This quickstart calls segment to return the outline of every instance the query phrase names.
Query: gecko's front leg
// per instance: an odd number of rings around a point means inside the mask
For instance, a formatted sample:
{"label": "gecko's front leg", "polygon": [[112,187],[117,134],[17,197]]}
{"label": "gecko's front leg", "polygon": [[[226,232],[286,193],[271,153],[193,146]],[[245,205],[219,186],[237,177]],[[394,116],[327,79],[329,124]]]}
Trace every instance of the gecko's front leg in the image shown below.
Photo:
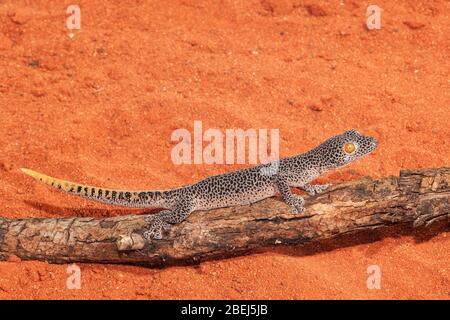
{"label": "gecko's front leg", "polygon": [[289,205],[293,214],[301,213],[305,213],[305,208],[303,206],[305,201],[304,201],[303,197],[293,194],[291,191],[287,181],[284,177],[277,175],[274,182],[282,197],[285,203]]}

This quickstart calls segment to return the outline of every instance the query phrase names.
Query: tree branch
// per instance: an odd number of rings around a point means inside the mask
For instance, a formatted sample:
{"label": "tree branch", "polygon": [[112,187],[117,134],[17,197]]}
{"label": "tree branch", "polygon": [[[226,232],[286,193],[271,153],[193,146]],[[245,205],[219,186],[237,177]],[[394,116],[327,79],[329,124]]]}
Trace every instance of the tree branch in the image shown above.
{"label": "tree branch", "polygon": [[362,230],[369,232],[373,229],[403,223],[411,223],[415,226],[426,226],[437,220],[444,220],[449,224],[450,208],[450,167],[436,169],[408,170],[401,171],[399,177],[389,177],[378,180],[366,178],[357,181],[336,185],[325,193],[306,199],[307,215],[292,215],[287,205],[276,199],[272,198],[247,206],[195,212],[184,222],[174,226],[164,234],[164,239],[145,243],[141,235],[147,223],[144,219],[145,215],[130,215],[99,219],[81,217],[53,219],[31,218],[15,220],[0,218],[0,259],[4,260],[13,255],[23,259],[42,260],[55,263],[77,262],[138,264],[152,266],[165,266],[175,264],[190,264],[205,260],[227,257],[247,253],[258,247],[267,247],[279,244],[298,244],[317,241]]}

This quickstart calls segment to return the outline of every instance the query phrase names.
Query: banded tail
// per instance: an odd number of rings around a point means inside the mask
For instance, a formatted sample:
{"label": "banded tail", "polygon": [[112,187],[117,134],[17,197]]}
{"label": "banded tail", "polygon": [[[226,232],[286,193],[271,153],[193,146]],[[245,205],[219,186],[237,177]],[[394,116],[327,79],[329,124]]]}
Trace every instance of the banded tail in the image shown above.
{"label": "banded tail", "polygon": [[76,183],[51,177],[29,169],[21,168],[21,171],[35,179],[54,188],[80,197],[99,202],[114,205],[138,208],[166,208],[164,195],[165,191],[132,191],[95,187]]}

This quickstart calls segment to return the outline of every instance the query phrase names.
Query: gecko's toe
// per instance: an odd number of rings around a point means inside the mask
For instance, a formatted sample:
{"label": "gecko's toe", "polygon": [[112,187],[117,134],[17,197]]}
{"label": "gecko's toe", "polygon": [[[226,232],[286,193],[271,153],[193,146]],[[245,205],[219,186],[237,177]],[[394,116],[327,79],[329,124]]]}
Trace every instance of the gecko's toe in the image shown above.
{"label": "gecko's toe", "polygon": [[291,208],[291,211],[293,214],[304,213],[305,209],[303,207],[305,201],[304,201],[303,197],[295,195],[296,196],[293,196],[287,201]]}
{"label": "gecko's toe", "polygon": [[151,240],[161,240],[162,238],[162,234],[161,230],[150,230],[152,231],[147,231],[143,234],[145,239],[150,241]]}
{"label": "gecko's toe", "polygon": [[144,232],[143,235],[144,238],[149,241],[154,239],[158,240],[162,239],[162,234],[161,230],[153,229],[153,228]]}
{"label": "gecko's toe", "polygon": [[299,214],[303,214],[307,211],[306,210],[305,208],[301,206],[296,206],[298,207],[292,207],[291,210],[292,214],[294,214],[295,215],[301,213]]}
{"label": "gecko's toe", "polygon": [[317,193],[321,193],[324,192],[324,191],[332,186],[332,184],[324,184],[322,185],[318,185],[317,188],[317,190],[318,188]]}
{"label": "gecko's toe", "polygon": [[307,211],[306,210],[304,207],[300,206],[301,207],[296,207],[296,212],[294,213],[299,214],[297,213],[303,214]]}
{"label": "gecko's toe", "polygon": [[312,188],[308,190],[308,194],[311,196],[312,196],[323,193],[325,190],[332,186],[332,184],[324,184],[320,185],[315,185],[311,186]]}

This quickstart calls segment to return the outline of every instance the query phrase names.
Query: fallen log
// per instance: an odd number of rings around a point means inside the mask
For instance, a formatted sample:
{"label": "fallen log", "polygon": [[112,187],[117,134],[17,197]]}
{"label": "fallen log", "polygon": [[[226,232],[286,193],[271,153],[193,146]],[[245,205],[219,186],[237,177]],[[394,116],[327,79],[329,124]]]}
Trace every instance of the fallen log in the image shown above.
{"label": "fallen log", "polygon": [[251,205],[207,211],[194,212],[182,223],[174,226],[164,234],[164,239],[145,242],[141,234],[148,223],[144,220],[145,215],[128,215],[101,219],[81,217],[67,218],[40,218],[12,219],[0,218],[0,260],[5,260],[14,255],[24,260],[40,260],[56,263],[78,262],[135,264],[151,266],[164,266],[176,264],[194,264],[200,261],[233,256],[250,252],[255,249],[269,247],[281,244],[302,244],[331,238],[340,235],[363,230],[369,232],[376,228],[411,222],[415,226],[426,226],[437,220],[445,220],[448,227],[450,212],[450,167],[437,169],[403,170],[398,178],[393,176],[377,180],[366,178],[334,186],[324,193],[306,199],[307,214],[294,216],[282,201],[272,198]]}

